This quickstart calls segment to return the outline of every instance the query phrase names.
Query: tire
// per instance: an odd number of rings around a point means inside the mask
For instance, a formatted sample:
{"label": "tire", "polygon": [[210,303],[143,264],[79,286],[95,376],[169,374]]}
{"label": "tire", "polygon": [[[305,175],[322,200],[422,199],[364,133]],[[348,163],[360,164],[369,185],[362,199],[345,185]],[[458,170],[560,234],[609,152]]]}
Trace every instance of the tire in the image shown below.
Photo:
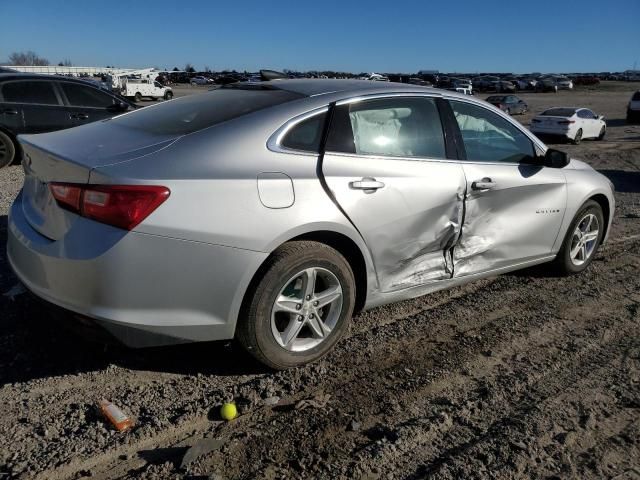
{"label": "tire", "polygon": [[607,127],[603,126],[597,138],[598,141],[600,141],[604,139],[606,132],[606,128]]}
{"label": "tire", "polygon": [[[602,240],[605,226],[603,213],[600,205],[595,200],[588,200],[580,209],[568,229],[561,247],[556,258],[553,262],[556,272],[562,275],[568,275],[582,272],[587,268],[592,261],[599,246]],[[572,252],[574,253],[577,246],[577,238],[576,231],[578,227],[586,227],[585,219],[590,216],[593,217],[592,221],[597,219],[597,234],[593,244],[589,240],[585,246],[585,258],[581,260],[582,252],[578,252],[574,259]],[[593,223],[591,223],[591,231],[593,231]]]}
{"label": "tire", "polygon": [[[261,274],[247,291],[236,330],[236,338],[243,347],[260,362],[274,369],[283,369],[300,366],[317,360],[329,352],[348,329],[355,302],[355,282],[353,273],[346,259],[339,252],[324,244],[311,241],[294,241],[284,245],[274,252],[261,269]],[[323,292],[338,292],[342,295],[327,303],[324,308],[314,307]],[[314,287],[307,291],[308,278],[314,278]],[[282,296],[293,299],[276,304],[276,300]],[[316,272],[311,277],[305,273],[312,271]],[[287,331],[299,333],[287,336]]]}
{"label": "tire", "polygon": [[0,168],[8,166],[15,160],[16,156],[17,149],[16,145],[10,136],[4,132],[0,130]]}
{"label": "tire", "polygon": [[173,97],[173,93],[171,91],[167,91],[166,93],[165,91],[164,99],[167,100],[171,100]]}
{"label": "tire", "polygon": [[141,96],[140,92],[136,92],[134,97],[136,102],[140,102],[142,99],[142,94]]}
{"label": "tire", "polygon": [[573,144],[576,145],[580,144],[582,139],[582,133],[583,135],[582,129],[579,129],[576,133],[576,134],[573,140],[572,141]]}

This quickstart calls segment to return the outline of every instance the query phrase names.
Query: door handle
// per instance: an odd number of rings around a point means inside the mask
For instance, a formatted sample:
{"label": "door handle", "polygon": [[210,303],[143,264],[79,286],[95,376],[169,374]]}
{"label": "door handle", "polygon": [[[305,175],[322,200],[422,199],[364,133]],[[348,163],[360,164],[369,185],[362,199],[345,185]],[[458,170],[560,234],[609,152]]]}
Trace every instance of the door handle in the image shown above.
{"label": "door handle", "polygon": [[474,190],[490,190],[496,187],[497,185],[496,183],[492,181],[492,179],[488,177],[485,177],[481,179],[473,182],[472,183],[471,188]]}
{"label": "door handle", "polygon": [[89,118],[89,115],[84,113],[77,113],[79,114],[75,114],[71,115],[71,118],[74,119],[78,119],[85,120]]}
{"label": "door handle", "polygon": [[1,113],[9,115],[17,115],[18,113],[19,112],[15,109],[5,109],[1,111]]}
{"label": "door handle", "polygon": [[374,178],[369,177],[365,177],[357,181],[353,181],[349,183],[350,188],[355,189],[365,190],[365,193],[372,193],[376,190],[384,187],[386,185],[382,182],[378,181]]}

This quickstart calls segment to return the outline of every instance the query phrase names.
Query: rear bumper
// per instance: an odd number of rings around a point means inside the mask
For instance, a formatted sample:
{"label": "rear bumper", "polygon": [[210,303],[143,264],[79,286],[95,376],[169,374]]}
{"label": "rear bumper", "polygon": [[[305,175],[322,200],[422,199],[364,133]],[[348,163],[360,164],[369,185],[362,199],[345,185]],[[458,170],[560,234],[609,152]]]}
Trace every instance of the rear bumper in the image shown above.
{"label": "rear bumper", "polygon": [[532,126],[530,129],[531,132],[540,137],[551,137],[567,139],[571,139],[575,137],[575,133],[570,130],[549,129],[545,128],[536,128]]}
{"label": "rear bumper", "polygon": [[120,230],[79,217],[61,240],[53,241],[39,234],[27,222],[22,211],[21,193],[12,206],[9,216],[7,251],[9,262],[14,272],[27,288],[43,300],[85,317],[92,319],[128,346],[137,347],[234,338],[236,321],[244,293],[254,273],[266,257],[265,253]]}

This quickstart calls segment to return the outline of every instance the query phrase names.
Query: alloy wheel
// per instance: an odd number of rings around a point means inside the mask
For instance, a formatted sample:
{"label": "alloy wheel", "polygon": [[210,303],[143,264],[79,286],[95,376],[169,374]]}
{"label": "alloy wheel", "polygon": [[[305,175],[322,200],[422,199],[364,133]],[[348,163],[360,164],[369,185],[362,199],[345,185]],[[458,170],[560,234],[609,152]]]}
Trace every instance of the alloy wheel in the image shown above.
{"label": "alloy wheel", "polygon": [[588,261],[594,252],[597,242],[599,234],[599,225],[598,218],[593,213],[588,213],[579,221],[573,233],[570,248],[570,258],[572,263],[577,266],[583,265],[587,261]]}
{"label": "alloy wheel", "polygon": [[342,308],[343,296],[342,287],[337,277],[329,270],[318,267],[312,267],[297,273],[286,282],[277,296],[271,311],[271,331],[277,343],[286,350],[298,352],[306,351],[315,347],[327,339],[339,320]]}

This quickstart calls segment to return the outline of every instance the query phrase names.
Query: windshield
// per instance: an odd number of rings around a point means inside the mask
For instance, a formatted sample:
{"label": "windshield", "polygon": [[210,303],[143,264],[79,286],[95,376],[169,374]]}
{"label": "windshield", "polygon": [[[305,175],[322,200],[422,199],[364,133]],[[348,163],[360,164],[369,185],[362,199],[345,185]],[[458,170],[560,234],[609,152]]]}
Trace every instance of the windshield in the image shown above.
{"label": "windshield", "polygon": [[553,108],[545,111],[540,115],[547,116],[555,116],[568,117],[573,116],[576,110],[575,109],[567,108]]}
{"label": "windshield", "polygon": [[206,93],[187,96],[155,106],[141,109],[133,113],[114,118],[110,121],[123,126],[155,134],[173,134],[184,135],[266,108],[304,97],[303,95],[283,90],[270,89],[220,88]]}

